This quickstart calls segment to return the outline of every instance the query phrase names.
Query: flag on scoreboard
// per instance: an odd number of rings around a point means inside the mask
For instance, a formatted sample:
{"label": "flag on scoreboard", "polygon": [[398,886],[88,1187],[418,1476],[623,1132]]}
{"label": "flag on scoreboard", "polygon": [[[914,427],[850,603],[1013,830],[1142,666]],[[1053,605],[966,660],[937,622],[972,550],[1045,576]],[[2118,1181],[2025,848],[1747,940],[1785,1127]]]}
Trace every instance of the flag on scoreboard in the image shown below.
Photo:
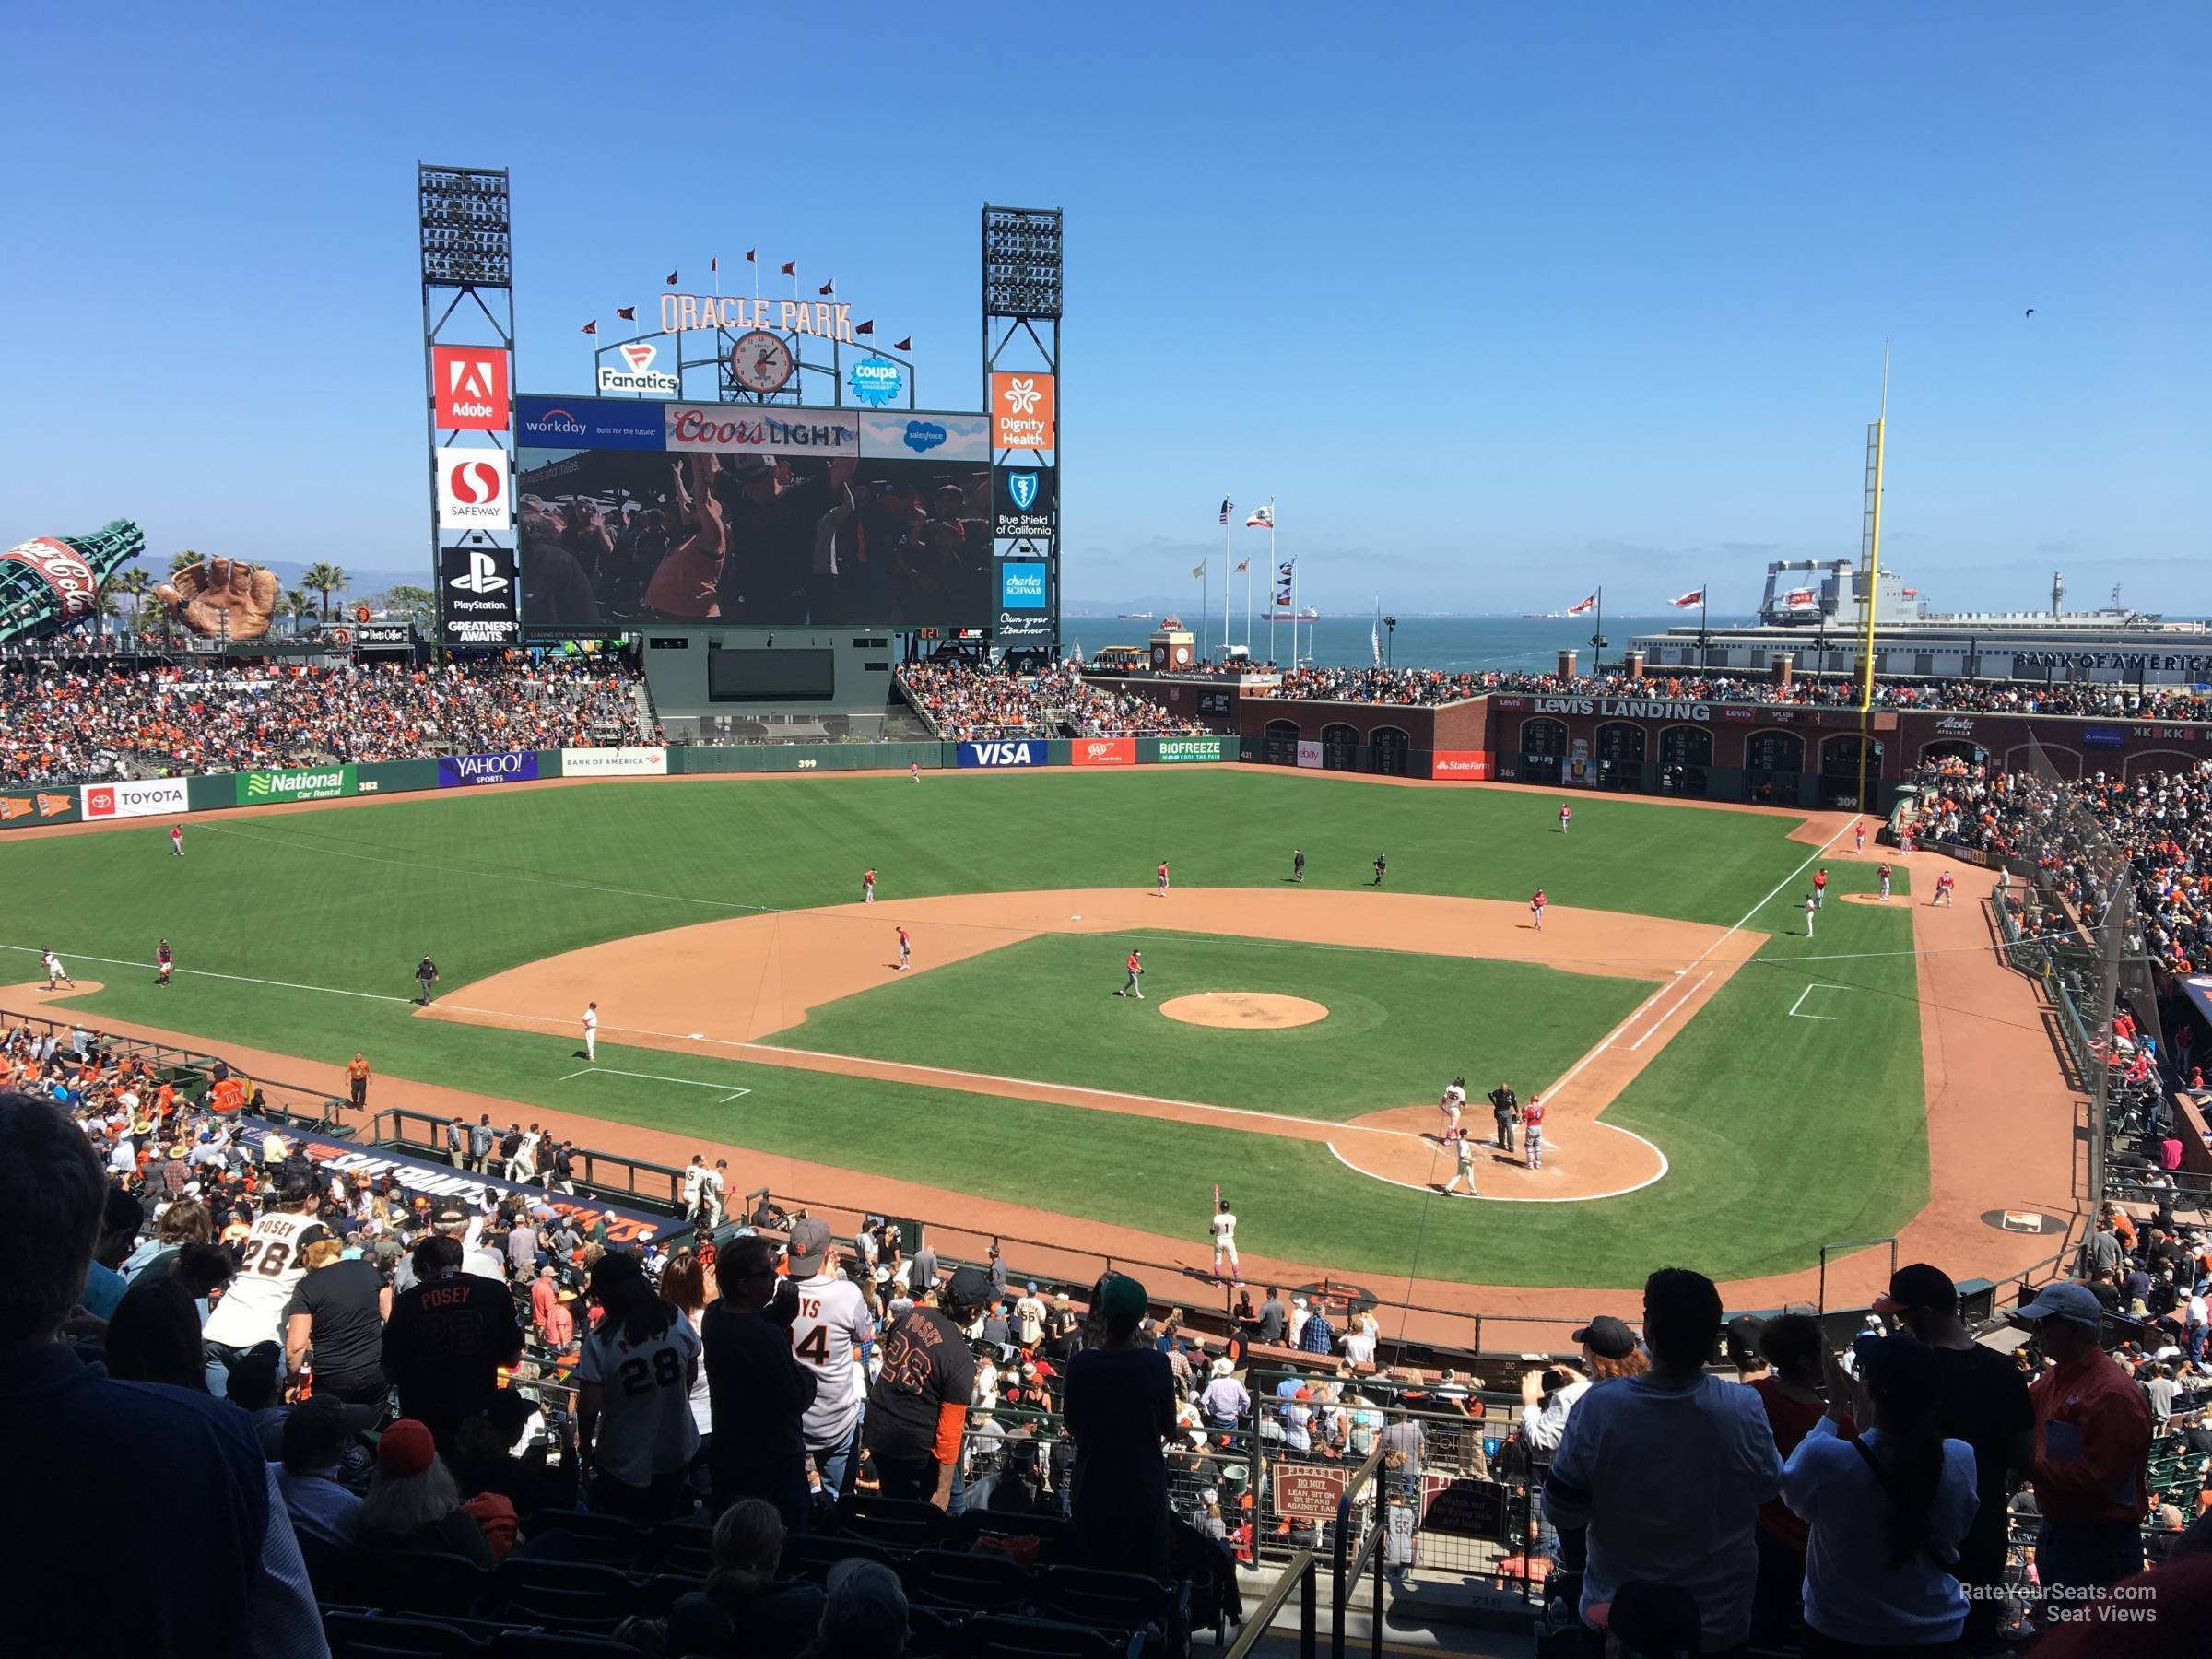
{"label": "flag on scoreboard", "polygon": [[619,319],[635,321],[635,306],[618,308],[617,314]]}
{"label": "flag on scoreboard", "polygon": [[596,335],[596,318],[583,324],[580,332],[586,335]]}
{"label": "flag on scoreboard", "polygon": [[795,269],[796,264],[795,259],[783,263],[780,267],[782,274],[789,276],[795,276]]}
{"label": "flag on scoreboard", "polygon": [[834,295],[834,276],[818,288],[818,293],[826,297]]}
{"label": "flag on scoreboard", "polygon": [[1271,503],[1255,508],[1252,515],[1246,520],[1246,527],[1274,528],[1273,507]]}
{"label": "flag on scoreboard", "polygon": [[1593,610],[1596,603],[1596,594],[1594,593],[1583,601],[1570,606],[1565,614],[1571,616],[1585,614]]}
{"label": "flag on scoreboard", "polygon": [[912,335],[894,343],[893,349],[903,351],[911,350],[912,346]]}
{"label": "flag on scoreboard", "polygon": [[1701,587],[1691,591],[1669,602],[1675,607],[1685,607],[1703,604],[1706,591]]}
{"label": "flag on scoreboard", "polygon": [[853,333],[857,335],[873,335],[876,326],[874,319],[869,319],[861,324],[854,326]]}

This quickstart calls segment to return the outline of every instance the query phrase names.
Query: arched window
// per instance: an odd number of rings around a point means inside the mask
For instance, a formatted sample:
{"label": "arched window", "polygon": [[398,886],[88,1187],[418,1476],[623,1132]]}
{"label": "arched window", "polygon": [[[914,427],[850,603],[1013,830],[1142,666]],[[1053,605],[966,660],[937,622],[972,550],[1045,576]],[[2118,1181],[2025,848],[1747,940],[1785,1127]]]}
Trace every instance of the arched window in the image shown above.
{"label": "arched window", "polygon": [[1323,747],[1323,764],[1324,770],[1356,771],[1360,738],[1356,728],[1346,724],[1332,724],[1323,727],[1320,737]]}
{"label": "arched window", "polygon": [[1648,739],[1646,729],[1640,724],[1623,721],[1602,724],[1596,730],[1594,747],[1597,768],[1597,787],[1613,790],[1640,791],[1643,788],[1643,765]]}
{"label": "arched window", "polygon": [[1806,741],[1800,733],[1770,729],[1751,733],[1746,743],[1745,778],[1746,798],[1753,802],[1787,806],[1800,803]]}
{"label": "arched window", "polygon": [[1385,775],[1403,776],[1406,773],[1410,737],[1408,733],[1397,727],[1384,726],[1374,729],[1370,737],[1375,772]]}
{"label": "arched window", "polygon": [[1559,720],[1540,717],[1524,720],[1521,729],[1521,782],[1555,784],[1560,781],[1569,742],[1566,724]]}
{"label": "arched window", "polygon": [[1265,728],[1264,740],[1265,759],[1269,764],[1296,765],[1297,747],[1302,734],[1297,721],[1278,719],[1269,721]]}
{"label": "arched window", "polygon": [[1712,764],[1713,740],[1710,727],[1693,724],[1678,724],[1666,727],[1660,733],[1658,785],[1662,793],[1696,798],[1707,795],[1710,786],[1709,770]]}

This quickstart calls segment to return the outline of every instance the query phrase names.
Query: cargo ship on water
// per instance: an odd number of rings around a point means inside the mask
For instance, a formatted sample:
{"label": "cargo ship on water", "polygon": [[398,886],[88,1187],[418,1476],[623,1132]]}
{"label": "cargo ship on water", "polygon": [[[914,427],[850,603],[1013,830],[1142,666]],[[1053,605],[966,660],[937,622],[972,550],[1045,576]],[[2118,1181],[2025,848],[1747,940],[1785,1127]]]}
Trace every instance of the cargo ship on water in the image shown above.
{"label": "cargo ship on water", "polygon": [[[2109,606],[2091,610],[2065,610],[2063,575],[2054,574],[2048,611],[1937,613],[1900,575],[1884,569],[1873,594],[1876,673],[1882,677],[2188,686],[2212,685],[2212,626],[2198,620],[2174,621],[2120,605],[2117,588]],[[1698,668],[1772,675],[1785,656],[1797,673],[1848,674],[1858,672],[1867,599],[1865,574],[1853,561],[1771,562],[1756,624],[1733,627],[1677,626],[1628,640],[1628,650],[1642,653],[1648,669]]]}

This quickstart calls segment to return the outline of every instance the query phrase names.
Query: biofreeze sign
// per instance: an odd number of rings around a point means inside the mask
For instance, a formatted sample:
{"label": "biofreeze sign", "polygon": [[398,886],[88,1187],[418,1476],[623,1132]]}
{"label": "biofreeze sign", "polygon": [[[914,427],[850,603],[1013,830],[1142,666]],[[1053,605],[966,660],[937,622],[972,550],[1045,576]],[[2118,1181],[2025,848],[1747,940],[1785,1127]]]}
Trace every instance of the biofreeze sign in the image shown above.
{"label": "biofreeze sign", "polygon": [[959,768],[1002,768],[1042,766],[1049,762],[1048,742],[1041,739],[960,742],[958,747],[957,760]]}

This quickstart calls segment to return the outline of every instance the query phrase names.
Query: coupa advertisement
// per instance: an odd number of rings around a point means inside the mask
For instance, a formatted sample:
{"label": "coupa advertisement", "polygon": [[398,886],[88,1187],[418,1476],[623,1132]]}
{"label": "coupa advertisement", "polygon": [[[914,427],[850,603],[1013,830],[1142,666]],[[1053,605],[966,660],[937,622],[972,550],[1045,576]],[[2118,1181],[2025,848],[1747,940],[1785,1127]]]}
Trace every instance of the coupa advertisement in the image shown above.
{"label": "coupa advertisement", "polygon": [[535,751],[516,752],[440,757],[438,760],[438,786],[443,788],[500,784],[538,779],[538,758]]}
{"label": "coupa advertisement", "polygon": [[620,1206],[592,1196],[569,1194],[458,1170],[436,1159],[406,1150],[369,1147],[327,1136],[298,1136],[289,1127],[243,1114],[237,1120],[249,1145],[273,1130],[326,1171],[393,1176],[410,1194],[456,1198],[473,1210],[488,1192],[499,1198],[519,1194],[546,1200],[559,1213],[574,1216],[584,1229],[603,1220],[610,1245],[648,1241],[679,1224],[642,1209]]}
{"label": "coupa advertisement", "polygon": [[241,806],[263,805],[283,802],[324,800],[355,795],[358,792],[357,767],[349,763],[324,768],[241,773],[235,776],[237,804]]}

